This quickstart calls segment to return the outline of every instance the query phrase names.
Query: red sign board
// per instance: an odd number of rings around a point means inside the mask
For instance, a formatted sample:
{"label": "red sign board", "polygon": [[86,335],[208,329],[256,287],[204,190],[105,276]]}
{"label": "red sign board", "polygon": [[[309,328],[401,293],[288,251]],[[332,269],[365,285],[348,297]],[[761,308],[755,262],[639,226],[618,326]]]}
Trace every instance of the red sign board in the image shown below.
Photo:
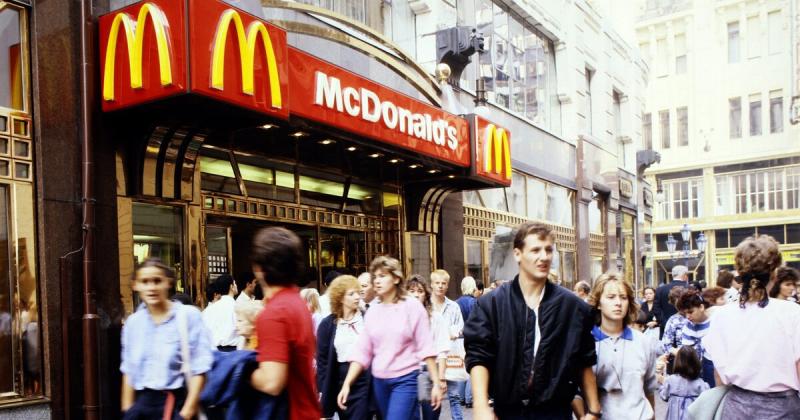
{"label": "red sign board", "polygon": [[286,34],[283,30],[218,0],[189,0],[189,28],[191,72],[191,91],[260,112],[288,119],[288,66]]}
{"label": "red sign board", "polygon": [[291,47],[289,51],[291,114],[322,122],[341,129],[466,167],[470,166],[468,124],[465,119],[428,105]]}
{"label": "red sign board", "polygon": [[471,115],[470,122],[472,133],[474,156],[474,164],[472,168],[473,175],[491,180],[505,186],[511,186],[512,170],[510,148],[511,132],[477,115]]}
{"label": "red sign board", "polygon": [[102,87],[102,107],[104,111],[111,111],[144,103],[185,92],[187,84],[186,64],[185,13],[185,5],[184,1],[162,0],[154,0],[147,2],[139,2],[103,16],[99,20],[100,42],[100,63]]}

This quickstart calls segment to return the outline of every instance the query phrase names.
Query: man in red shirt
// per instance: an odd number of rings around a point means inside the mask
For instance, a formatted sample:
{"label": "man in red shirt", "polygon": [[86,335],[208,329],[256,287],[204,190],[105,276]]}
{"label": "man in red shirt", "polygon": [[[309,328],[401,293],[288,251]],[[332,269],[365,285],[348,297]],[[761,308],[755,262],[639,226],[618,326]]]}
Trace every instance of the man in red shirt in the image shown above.
{"label": "man in red shirt", "polygon": [[295,234],[284,228],[275,227],[263,229],[256,234],[253,244],[252,261],[253,271],[264,292],[265,308],[258,317],[255,325],[258,341],[258,356],[259,366],[250,377],[253,388],[270,395],[278,396],[286,389],[290,420],[301,420],[320,419],[321,412],[318,402],[313,362],[316,346],[310,313],[300,295],[295,282],[303,268],[303,257],[301,241]]}

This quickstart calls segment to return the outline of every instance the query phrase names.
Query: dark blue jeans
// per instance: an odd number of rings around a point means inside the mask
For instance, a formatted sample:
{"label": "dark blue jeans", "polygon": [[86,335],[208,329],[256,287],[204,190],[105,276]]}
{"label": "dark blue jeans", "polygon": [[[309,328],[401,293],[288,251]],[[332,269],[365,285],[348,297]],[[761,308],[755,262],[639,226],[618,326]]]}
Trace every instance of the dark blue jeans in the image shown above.
{"label": "dark blue jeans", "polygon": [[418,406],[417,397],[417,381],[418,371],[416,370],[401,377],[385,379],[374,377],[372,383],[377,405],[383,419],[386,420],[406,420],[414,418],[414,413]]}
{"label": "dark blue jeans", "polygon": [[714,366],[712,361],[704,357],[703,356],[702,363],[702,379],[708,384],[710,388],[715,388]]}
{"label": "dark blue jeans", "polygon": [[134,405],[124,414],[123,419],[128,420],[160,419],[164,418],[168,403],[172,406],[169,417],[174,420],[179,420],[183,418],[178,414],[183,407],[186,396],[186,391],[184,387],[179,389],[168,391],[162,391],[146,389],[141,391],[137,391],[135,395]]}

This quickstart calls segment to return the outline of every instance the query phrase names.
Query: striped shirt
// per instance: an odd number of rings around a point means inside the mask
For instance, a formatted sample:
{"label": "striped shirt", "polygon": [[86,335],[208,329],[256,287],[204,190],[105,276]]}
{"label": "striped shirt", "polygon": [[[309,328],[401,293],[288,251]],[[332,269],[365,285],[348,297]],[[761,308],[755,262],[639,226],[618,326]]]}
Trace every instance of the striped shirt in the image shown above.
{"label": "striped shirt", "polygon": [[703,346],[702,340],[709,330],[710,324],[710,320],[696,324],[688,321],[682,330],[682,336],[681,345],[693,347],[701,360],[705,357],[705,350]]}

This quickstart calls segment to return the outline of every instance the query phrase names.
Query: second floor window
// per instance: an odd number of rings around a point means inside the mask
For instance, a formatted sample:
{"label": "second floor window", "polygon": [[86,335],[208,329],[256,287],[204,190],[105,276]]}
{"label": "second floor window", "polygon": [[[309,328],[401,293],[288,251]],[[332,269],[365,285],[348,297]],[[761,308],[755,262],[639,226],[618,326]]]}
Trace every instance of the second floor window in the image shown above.
{"label": "second floor window", "polygon": [[659,112],[660,128],[660,133],[661,145],[662,149],[670,149],[670,119],[669,110],[663,110]]}
{"label": "second floor window", "polygon": [[752,172],[720,175],[716,176],[716,211],[716,215],[742,214],[758,212],[796,209],[800,208],[800,165]]}
{"label": "second floor window", "polygon": [[702,217],[702,179],[683,179],[685,180],[668,181],[664,181],[662,185],[665,199],[661,206],[660,215],[662,220],[684,219]]}
{"label": "second floor window", "polygon": [[741,129],[741,97],[735,98],[729,98],[729,135],[731,139],[741,138],[742,134]]}
{"label": "second floor window", "polygon": [[755,95],[751,95],[749,99],[749,111],[750,125],[749,132],[750,136],[757,136],[762,134],[762,121],[761,112],[762,114],[761,96],[757,94]]}
{"label": "second floor window", "polygon": [[688,107],[681,107],[677,108],[678,130],[677,137],[678,135],[678,146],[688,146],[689,140]]}
{"label": "second floor window", "polygon": [[642,134],[644,146],[644,150],[650,150],[653,148],[652,143],[652,113],[647,113],[643,115],[642,121],[643,119],[642,126]]}

